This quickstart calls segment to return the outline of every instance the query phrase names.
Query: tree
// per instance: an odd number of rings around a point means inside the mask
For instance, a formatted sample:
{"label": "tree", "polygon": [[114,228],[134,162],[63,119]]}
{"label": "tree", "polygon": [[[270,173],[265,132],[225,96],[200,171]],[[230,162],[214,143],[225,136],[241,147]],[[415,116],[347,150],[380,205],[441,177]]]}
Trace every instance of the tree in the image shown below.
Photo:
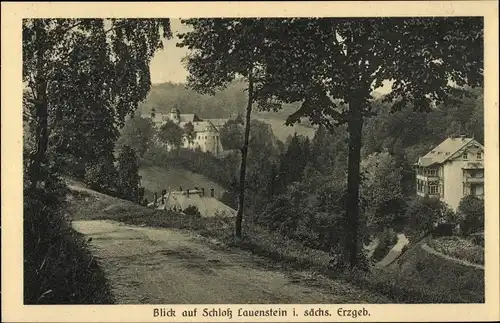
{"label": "tree", "polygon": [[285,189],[288,184],[299,181],[301,180],[303,171],[307,164],[307,160],[309,147],[305,145],[309,145],[309,141],[307,141],[299,136],[295,133],[291,138],[288,145],[286,151],[282,155],[280,159],[279,179],[281,187],[281,189]]}
{"label": "tree", "polygon": [[[385,101],[392,102],[394,111],[409,104],[416,110],[430,110],[431,106],[439,102],[449,102],[452,94],[467,84],[473,86],[482,84],[483,64],[483,18],[434,17],[436,18],[299,18],[271,20],[264,33],[259,35],[262,39],[269,39],[266,60],[266,76],[255,95],[262,109],[278,109],[281,103],[302,102],[300,109],[288,117],[288,122],[293,123],[307,116],[313,124],[321,124],[330,129],[339,124],[347,124],[348,142],[347,206],[348,234],[347,240],[351,267],[356,266],[358,252],[362,246],[358,238],[359,222],[359,192],[363,119],[372,115],[371,92],[380,87],[388,80],[392,81],[391,92],[384,97]],[[287,37],[281,35],[286,29]]]}
{"label": "tree", "polygon": [[117,128],[122,126],[126,115],[133,112],[139,103],[146,95],[150,87],[149,63],[155,52],[162,47],[161,37],[171,38],[170,24],[168,19],[23,19],[23,81],[29,94],[24,107],[24,116],[29,119],[29,127],[35,142],[35,150],[30,153],[29,177],[30,187],[35,188],[41,181],[47,166],[47,151],[51,146],[59,154],[66,153],[75,156],[75,160],[92,160],[113,148],[113,144],[118,135]]}
{"label": "tree", "polygon": [[118,194],[123,198],[135,202],[139,202],[140,177],[138,173],[139,168],[138,165],[136,155],[133,149],[125,145],[120,152],[118,157],[117,174],[117,188]]}
{"label": "tree", "polygon": [[461,219],[460,227],[463,234],[468,234],[476,232],[480,230],[484,230],[484,200],[478,198],[472,195],[468,195],[461,199],[458,208],[458,212]]}
{"label": "tree", "polygon": [[453,211],[444,203],[438,199],[434,199],[426,197],[423,198],[417,198],[411,203],[409,205],[405,216],[407,220],[407,225],[410,230],[410,233],[416,233],[417,235],[430,233],[437,223],[453,223],[455,215]]}
{"label": "tree", "polygon": [[117,172],[114,163],[114,159],[112,153],[110,152],[107,157],[108,158],[103,157],[99,160],[88,164],[85,171],[85,182],[91,189],[99,191],[103,193],[108,194],[112,193],[116,188],[116,182]]}
{"label": "tree", "polygon": [[190,122],[187,122],[184,126],[184,135],[187,141],[190,145],[194,143],[194,141],[196,134],[194,129],[194,125]]}
{"label": "tree", "polygon": [[172,146],[179,151],[183,139],[184,133],[183,129],[173,121],[169,120],[159,128],[158,136],[161,142],[169,146]]}
{"label": "tree", "polygon": [[243,139],[244,129],[242,125],[238,121],[234,120],[228,120],[220,130],[220,137],[221,143],[224,149],[238,149],[242,147],[243,143]]}
{"label": "tree", "polygon": [[262,52],[265,42],[262,38],[264,25],[261,23],[261,19],[218,19],[192,19],[182,20],[183,23],[190,26],[193,30],[179,35],[180,41],[176,46],[185,47],[191,50],[186,59],[187,68],[189,72],[188,81],[189,86],[199,92],[213,94],[218,90],[226,88],[230,82],[236,78],[243,77],[248,85],[246,89],[248,96],[245,117],[245,127],[241,152],[241,159],[239,183],[239,197],[235,228],[235,238],[240,240],[242,233],[241,227],[243,216],[245,193],[245,181],[252,106],[255,101],[254,96],[254,85],[259,82],[262,70]]}
{"label": "tree", "polygon": [[402,187],[401,183],[402,179],[401,169],[397,167],[395,159],[387,152],[373,153],[367,156],[361,162],[361,172],[362,176],[361,187],[361,195],[367,203],[367,226],[376,229],[385,228],[391,226],[398,217],[405,212],[403,200]]}
{"label": "tree", "polygon": [[142,158],[146,152],[150,147],[155,131],[153,122],[149,119],[144,118],[136,116],[126,121],[116,145],[118,149],[126,145],[132,148],[136,153],[138,157]]}

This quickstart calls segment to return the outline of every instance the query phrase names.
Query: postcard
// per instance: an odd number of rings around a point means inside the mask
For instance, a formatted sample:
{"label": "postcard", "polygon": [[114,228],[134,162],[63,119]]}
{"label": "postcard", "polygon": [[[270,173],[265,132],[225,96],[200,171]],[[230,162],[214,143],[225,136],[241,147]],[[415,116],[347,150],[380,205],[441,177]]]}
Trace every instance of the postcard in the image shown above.
{"label": "postcard", "polygon": [[186,2],[2,3],[2,315],[7,322],[377,322],[488,321],[499,320],[499,285],[498,2],[488,1],[333,1],[329,2]]}

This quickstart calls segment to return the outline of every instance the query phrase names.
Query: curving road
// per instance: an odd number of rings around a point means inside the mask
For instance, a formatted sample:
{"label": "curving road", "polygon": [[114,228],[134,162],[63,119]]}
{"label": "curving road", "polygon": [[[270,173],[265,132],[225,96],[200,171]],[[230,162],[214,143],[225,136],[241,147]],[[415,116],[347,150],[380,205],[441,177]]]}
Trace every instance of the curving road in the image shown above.
{"label": "curving road", "polygon": [[390,299],[380,295],[365,291],[342,281],[332,280],[306,272],[287,273],[269,267],[265,259],[240,250],[229,250],[206,239],[186,231],[129,226],[115,221],[73,221],[73,227],[91,240],[89,244],[94,255],[98,259],[112,287],[117,303],[124,304],[205,304],[292,303],[391,303]]}

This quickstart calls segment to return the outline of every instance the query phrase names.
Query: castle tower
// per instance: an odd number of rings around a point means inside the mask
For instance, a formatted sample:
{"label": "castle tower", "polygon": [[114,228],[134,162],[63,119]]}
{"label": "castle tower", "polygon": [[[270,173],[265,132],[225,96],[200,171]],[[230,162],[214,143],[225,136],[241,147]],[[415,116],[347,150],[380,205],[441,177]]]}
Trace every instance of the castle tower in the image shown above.
{"label": "castle tower", "polygon": [[177,108],[173,108],[170,113],[170,120],[171,120],[176,123],[180,123],[180,112]]}

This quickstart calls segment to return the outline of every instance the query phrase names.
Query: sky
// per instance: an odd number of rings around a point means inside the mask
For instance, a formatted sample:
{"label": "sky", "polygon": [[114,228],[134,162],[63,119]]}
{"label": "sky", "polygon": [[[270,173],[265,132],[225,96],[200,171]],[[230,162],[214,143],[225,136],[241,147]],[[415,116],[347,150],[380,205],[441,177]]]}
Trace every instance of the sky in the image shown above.
{"label": "sky", "polygon": [[[164,49],[157,52],[150,64],[151,82],[154,84],[170,82],[175,83],[185,83],[188,73],[181,62],[182,58],[186,56],[189,51],[185,48],[180,48],[176,47],[176,43],[180,40],[177,37],[177,33],[181,32],[185,32],[189,30],[189,28],[181,24],[180,19],[171,19],[171,27],[173,35],[172,39],[163,41]],[[380,93],[385,94],[390,91],[390,83],[386,81],[383,87],[377,89],[376,91]]]}
{"label": "sky", "polygon": [[186,78],[188,73],[181,63],[182,58],[187,54],[188,50],[184,48],[180,48],[176,47],[176,43],[180,40],[175,36],[179,32],[184,32],[188,30],[188,28],[182,25],[179,19],[171,19],[171,28],[174,35],[172,39],[163,41],[164,49],[157,52],[150,63],[151,81],[153,84],[169,82],[178,83],[186,82]]}

